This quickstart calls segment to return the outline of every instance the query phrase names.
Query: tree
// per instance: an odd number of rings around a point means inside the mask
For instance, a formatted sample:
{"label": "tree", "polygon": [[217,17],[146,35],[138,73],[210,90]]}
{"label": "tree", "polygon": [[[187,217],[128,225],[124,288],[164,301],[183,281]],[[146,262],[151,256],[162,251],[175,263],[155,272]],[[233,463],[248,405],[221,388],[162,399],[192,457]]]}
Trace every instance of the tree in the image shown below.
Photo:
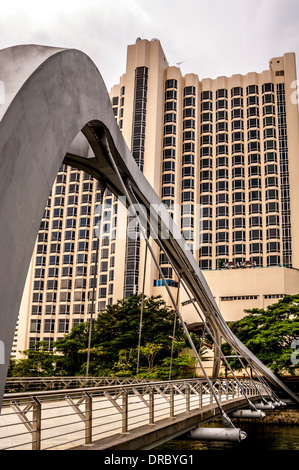
{"label": "tree", "polygon": [[[136,366],[138,350],[140,315],[142,295],[134,295],[127,299],[120,300],[115,304],[107,307],[105,311],[98,316],[94,326],[94,342],[102,346],[103,354],[100,359],[99,367],[112,369],[119,361],[119,351],[125,350],[130,351],[130,364]],[[141,342],[141,348],[145,348],[147,344],[151,344],[155,348],[159,345],[154,357],[161,362],[166,357],[170,355],[175,314],[166,304],[161,296],[144,297]],[[186,339],[181,325],[177,325],[176,332],[176,339],[184,342],[182,347],[186,347]],[[141,355],[141,366],[147,364],[144,361],[146,355]]]}
{"label": "tree", "polygon": [[157,354],[161,351],[163,347],[162,344],[151,343],[147,342],[144,346],[141,346],[140,350],[142,354],[146,357],[148,361],[149,371],[152,372],[154,367],[154,361]]}
{"label": "tree", "polygon": [[59,353],[56,357],[57,371],[59,371],[61,375],[75,375],[81,372],[81,369],[86,361],[87,353],[84,352],[88,346],[89,322],[84,322],[72,328],[72,331],[63,338],[53,343],[56,350]]}
{"label": "tree", "polygon": [[[169,360],[173,346],[174,355],[173,360],[175,374],[185,373],[192,361],[187,361],[186,357],[178,359],[184,349],[190,346],[182,326],[179,322],[176,323],[175,338],[173,336],[175,313],[165,302],[161,296],[144,297],[140,349],[139,348],[139,335],[142,295],[134,295],[127,299],[119,300],[116,304],[109,306],[93,321],[91,335],[89,374],[97,376],[106,376],[117,375],[132,376],[136,374],[138,351],[140,360],[139,365],[141,375],[156,378],[166,374],[166,367],[169,371]],[[38,375],[46,374],[46,369],[54,375],[85,375],[89,341],[90,322],[84,322],[76,326],[62,339],[53,343],[54,350],[48,358],[45,350],[37,358],[38,349],[23,352],[29,357],[23,363],[19,362],[11,368],[13,376],[14,371],[20,375],[16,367],[22,368],[23,375],[31,375],[31,370]],[[191,332],[192,339],[196,347],[200,349],[200,340]],[[39,361],[34,369],[32,364],[34,357]]]}
{"label": "tree", "polygon": [[14,376],[23,377],[28,376],[32,377],[49,376],[53,376],[55,373],[55,365],[56,359],[55,354],[51,351],[49,351],[49,347],[47,343],[41,341],[36,343],[34,349],[27,350],[22,352],[27,356],[27,359],[14,360],[10,362],[9,373],[10,376]]}
{"label": "tree", "polygon": [[[244,311],[248,314],[240,320],[229,325],[232,331],[239,340],[269,368],[273,370],[276,374],[282,374],[287,372],[293,375],[295,372],[296,364],[291,359],[292,353],[294,356],[294,350],[293,343],[299,339],[299,293],[298,295],[286,296],[274,304],[269,306],[265,309],[260,309],[256,308]],[[239,371],[242,367],[237,359],[229,360],[231,366]],[[231,348],[226,344],[224,350],[226,354],[231,354]]]}

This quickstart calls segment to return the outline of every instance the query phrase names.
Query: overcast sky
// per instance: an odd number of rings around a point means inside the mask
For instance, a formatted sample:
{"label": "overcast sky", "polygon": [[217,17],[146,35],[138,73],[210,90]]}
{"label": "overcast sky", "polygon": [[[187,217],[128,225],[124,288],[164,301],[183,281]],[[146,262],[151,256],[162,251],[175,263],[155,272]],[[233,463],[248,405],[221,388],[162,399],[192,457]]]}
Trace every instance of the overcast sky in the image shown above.
{"label": "overcast sky", "polygon": [[214,78],[220,75],[230,76],[235,73],[245,74],[252,71],[260,72],[268,68],[269,60],[286,52],[295,52],[299,61],[299,0],[124,0],[52,0],[47,2],[40,0],[0,0],[0,49],[18,44],[37,44],[79,49],[89,55],[98,67],[109,90],[112,85],[119,82],[119,77],[125,72],[127,44],[135,44],[137,36],[146,39],[159,38],[170,66],[182,61],[181,68],[183,75],[190,72],[198,74],[200,79],[207,77]]}

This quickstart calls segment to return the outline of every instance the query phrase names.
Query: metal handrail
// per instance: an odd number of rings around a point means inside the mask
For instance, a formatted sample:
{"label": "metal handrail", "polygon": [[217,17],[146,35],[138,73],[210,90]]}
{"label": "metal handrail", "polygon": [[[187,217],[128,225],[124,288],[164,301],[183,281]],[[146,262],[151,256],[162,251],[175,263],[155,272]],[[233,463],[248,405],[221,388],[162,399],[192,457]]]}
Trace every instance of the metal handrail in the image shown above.
{"label": "metal handrail", "polygon": [[[4,396],[2,412],[0,416],[0,449],[19,448],[30,448],[35,450],[57,448],[70,448],[82,444],[91,444],[96,440],[127,432],[147,424],[153,424],[165,418],[174,418],[194,410],[200,410],[212,404],[216,405],[215,394],[220,402],[225,402],[242,397],[243,390],[238,390],[239,380],[221,378],[212,380],[213,391],[207,387],[206,379],[194,379],[148,382],[118,385],[110,385],[98,387],[86,387],[75,389],[20,393],[9,393]],[[248,396],[257,396],[256,387],[264,394],[269,392],[257,382],[253,388],[251,380],[241,379],[242,389],[247,390]],[[5,422],[1,423],[2,415]]]}

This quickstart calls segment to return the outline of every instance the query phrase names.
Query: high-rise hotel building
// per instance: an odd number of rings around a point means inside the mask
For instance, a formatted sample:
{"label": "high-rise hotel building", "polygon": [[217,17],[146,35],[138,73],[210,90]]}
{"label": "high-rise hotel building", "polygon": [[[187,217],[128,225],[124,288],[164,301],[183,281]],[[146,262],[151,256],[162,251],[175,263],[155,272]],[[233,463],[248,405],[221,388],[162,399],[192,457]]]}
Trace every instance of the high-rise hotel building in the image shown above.
{"label": "high-rise hotel building", "polygon": [[[299,293],[299,219],[296,205],[299,198],[299,128],[295,54],[287,53],[270,61],[268,71],[201,80],[196,74],[182,75],[180,67],[169,66],[159,40],[142,40],[138,38],[135,44],[128,46],[126,71],[111,91],[111,100],[117,122],[137,164],[169,210],[180,228],[203,272],[226,321],[240,319],[245,309],[256,307],[262,308],[286,294]],[[87,320],[91,311],[96,247],[96,240],[93,228],[97,220],[96,207],[100,197],[99,184],[84,173],[63,165],[57,176],[42,221],[25,287],[18,327],[17,350],[31,347],[36,340],[51,341],[61,337],[79,322]],[[130,217],[115,197],[108,192],[105,196],[104,219],[109,236],[101,239],[96,294],[96,313],[119,299],[141,291],[145,250],[143,242],[126,237],[124,229],[130,222]],[[149,258],[146,273],[145,292],[149,295],[167,295],[154,264]],[[177,290],[177,280],[166,257],[153,242],[162,270],[172,289]],[[197,321],[183,291],[180,295],[180,308],[187,322]]]}

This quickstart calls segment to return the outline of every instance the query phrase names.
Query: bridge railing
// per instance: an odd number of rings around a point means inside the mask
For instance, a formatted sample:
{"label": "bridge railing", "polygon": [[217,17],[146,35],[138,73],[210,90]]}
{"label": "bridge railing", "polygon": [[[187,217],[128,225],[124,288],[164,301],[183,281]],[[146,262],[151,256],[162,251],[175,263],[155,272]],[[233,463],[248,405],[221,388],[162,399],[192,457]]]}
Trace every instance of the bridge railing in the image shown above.
{"label": "bridge railing", "polygon": [[4,396],[3,408],[0,417],[0,449],[20,449],[24,450],[67,449],[83,444],[90,445],[94,442],[118,434],[126,433],[145,425],[152,425],[166,418],[175,418],[182,414],[201,409],[215,403],[215,394],[220,402],[232,400],[242,396],[245,389],[247,397],[268,392],[259,383],[248,380],[219,379],[212,381],[213,391],[207,381],[199,379],[191,379],[162,382],[156,382],[115,385],[74,389],[24,393],[11,393]]}
{"label": "bridge railing", "polygon": [[5,394],[10,393],[22,393],[34,391],[42,391],[59,390],[79,388],[90,387],[112,386],[116,385],[133,384],[143,382],[148,382],[151,380],[145,379],[140,379],[125,377],[99,377],[67,376],[61,377],[11,377],[7,378],[5,388]]}

